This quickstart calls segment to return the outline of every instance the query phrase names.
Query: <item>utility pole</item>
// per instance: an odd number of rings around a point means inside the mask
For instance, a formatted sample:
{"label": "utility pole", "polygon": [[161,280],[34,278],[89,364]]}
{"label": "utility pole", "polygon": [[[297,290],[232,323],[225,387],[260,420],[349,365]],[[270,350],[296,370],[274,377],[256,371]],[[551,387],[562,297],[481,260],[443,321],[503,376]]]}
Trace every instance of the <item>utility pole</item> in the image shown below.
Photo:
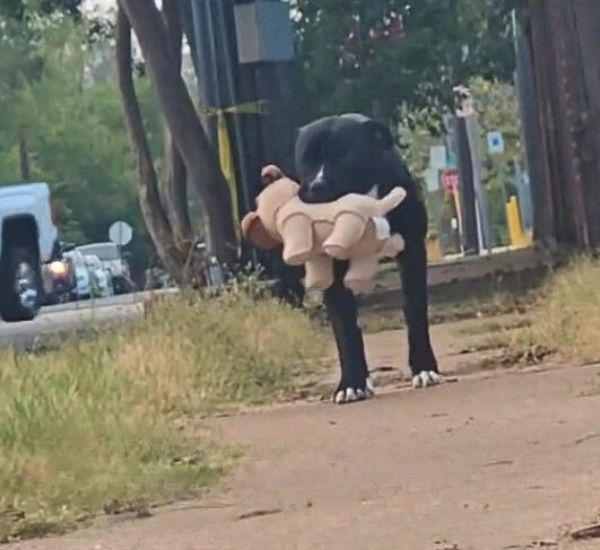
{"label": "utility pole", "polygon": [[470,92],[467,87],[460,86],[455,89],[459,97],[460,105],[456,112],[457,122],[457,139],[459,154],[459,161],[463,191],[462,200],[464,229],[463,246],[466,255],[480,254],[483,249],[491,251],[491,243],[487,202],[481,179],[482,172],[478,121]]}
{"label": "utility pole", "polygon": [[[204,107],[224,109],[235,161],[239,211],[234,213],[239,219],[254,206],[254,200],[261,188],[260,171],[263,164],[274,163],[291,175],[294,170],[294,158],[295,124],[292,116],[294,68],[293,59],[293,35],[288,5],[280,0],[191,0],[192,7],[199,91]],[[278,254],[267,254],[242,245],[242,262],[265,266],[270,275],[275,275],[281,280],[285,295],[302,293],[298,270],[285,265]],[[215,116],[208,116],[206,126],[216,151],[218,146]],[[254,105],[256,113],[233,113],[240,104]]]}

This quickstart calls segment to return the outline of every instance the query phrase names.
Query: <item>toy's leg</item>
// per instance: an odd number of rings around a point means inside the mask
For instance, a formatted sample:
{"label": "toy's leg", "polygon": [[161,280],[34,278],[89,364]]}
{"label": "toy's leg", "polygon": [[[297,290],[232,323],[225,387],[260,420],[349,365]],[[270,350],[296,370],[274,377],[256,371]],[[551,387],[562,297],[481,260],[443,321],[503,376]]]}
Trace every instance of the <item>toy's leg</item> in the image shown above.
{"label": "toy's leg", "polygon": [[405,247],[405,243],[403,238],[400,235],[396,234],[385,240],[383,245],[378,255],[379,259],[388,258],[392,258],[397,257],[398,254],[403,251]]}
{"label": "toy's leg", "polygon": [[308,261],[305,265],[305,287],[309,290],[325,290],[332,286],[334,281],[333,268],[333,259],[326,256],[321,256],[314,260]]}
{"label": "toy's leg", "polygon": [[365,232],[365,221],[355,214],[341,214],[336,220],[334,228],[330,236],[323,244],[323,249],[326,254],[332,257],[340,260],[344,260],[348,259],[347,250],[357,244],[363,236]]}
{"label": "toy's leg", "polygon": [[374,279],[378,270],[378,263],[377,259],[371,256],[366,257],[355,258],[350,261],[350,266],[345,276],[344,281],[345,286],[354,292],[364,292],[369,290],[373,287]]}
{"label": "toy's leg", "polygon": [[283,258],[286,263],[290,265],[300,265],[304,264],[312,252],[313,246],[313,233],[311,220],[307,217],[303,215],[296,215],[288,219],[282,228],[281,235],[284,243]]}

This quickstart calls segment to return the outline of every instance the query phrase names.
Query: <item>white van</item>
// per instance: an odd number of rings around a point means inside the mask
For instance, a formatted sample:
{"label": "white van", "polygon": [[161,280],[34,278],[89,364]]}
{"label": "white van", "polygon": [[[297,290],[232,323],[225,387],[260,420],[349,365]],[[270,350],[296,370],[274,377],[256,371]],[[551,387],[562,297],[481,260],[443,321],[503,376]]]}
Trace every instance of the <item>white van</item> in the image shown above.
{"label": "white van", "polygon": [[42,264],[51,260],[55,252],[57,243],[57,229],[52,218],[49,186],[44,183],[35,183],[0,187],[0,317],[7,322],[14,322],[31,320],[37,316],[43,302],[44,290],[42,274]]}

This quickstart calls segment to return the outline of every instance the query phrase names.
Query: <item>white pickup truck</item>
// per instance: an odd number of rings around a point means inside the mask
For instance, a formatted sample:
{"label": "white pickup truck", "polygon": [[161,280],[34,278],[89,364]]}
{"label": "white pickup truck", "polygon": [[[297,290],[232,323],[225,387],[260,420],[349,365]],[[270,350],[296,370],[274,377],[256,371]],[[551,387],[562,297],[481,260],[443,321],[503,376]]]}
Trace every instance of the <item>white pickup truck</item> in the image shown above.
{"label": "white pickup truck", "polygon": [[0,316],[4,321],[13,322],[32,320],[37,314],[41,306],[44,292],[42,278],[42,264],[52,259],[57,242],[57,229],[53,221],[50,200],[50,191],[46,183],[35,183],[0,187]]}

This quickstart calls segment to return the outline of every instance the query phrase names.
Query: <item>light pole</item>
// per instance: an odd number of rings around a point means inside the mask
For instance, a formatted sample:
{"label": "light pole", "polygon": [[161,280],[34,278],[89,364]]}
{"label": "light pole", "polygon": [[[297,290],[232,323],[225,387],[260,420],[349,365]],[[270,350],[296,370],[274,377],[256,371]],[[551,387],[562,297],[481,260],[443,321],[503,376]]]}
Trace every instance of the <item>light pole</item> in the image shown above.
{"label": "light pole", "polygon": [[485,191],[483,187],[481,178],[482,170],[479,127],[471,93],[467,87],[459,86],[454,89],[459,95],[461,101],[461,105],[456,114],[458,118],[463,120],[469,152],[471,170],[472,184],[474,195],[475,213],[479,250],[486,250],[491,253],[491,241],[487,202]]}

